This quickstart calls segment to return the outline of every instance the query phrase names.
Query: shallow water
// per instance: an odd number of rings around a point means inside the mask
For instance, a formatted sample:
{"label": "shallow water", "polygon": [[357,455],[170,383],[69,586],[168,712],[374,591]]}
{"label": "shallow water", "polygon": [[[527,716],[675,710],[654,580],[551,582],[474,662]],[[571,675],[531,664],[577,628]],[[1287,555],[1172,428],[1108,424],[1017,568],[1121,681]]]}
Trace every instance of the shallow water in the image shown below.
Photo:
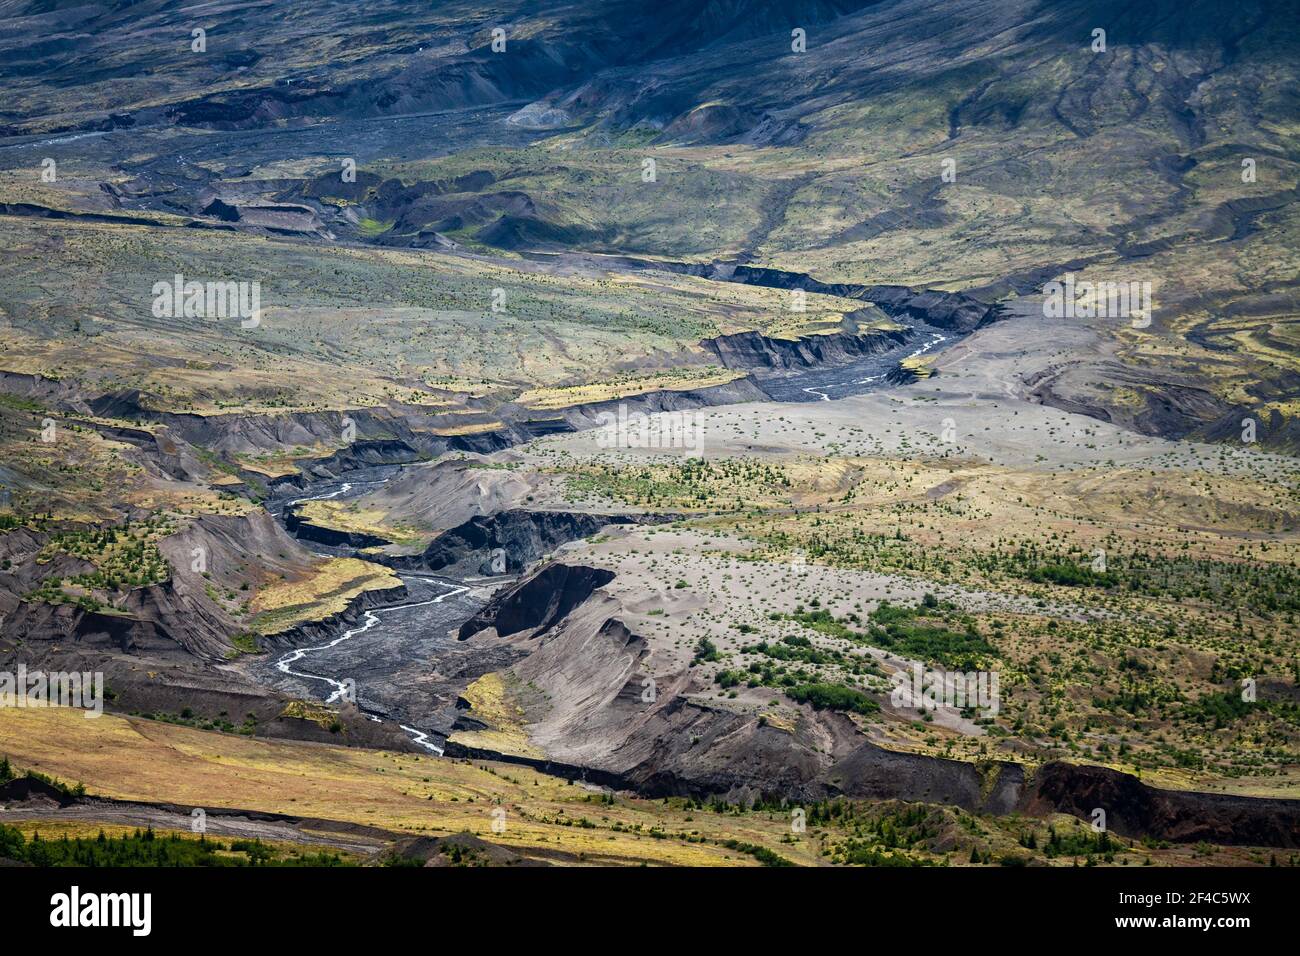
{"label": "shallow water", "polygon": [[758,383],[774,400],[794,402],[827,401],[878,390],[887,385],[885,378],[905,358],[934,352],[950,346],[964,336],[916,322],[917,337],[904,345],[857,362],[797,372],[754,373]]}
{"label": "shallow water", "polygon": [[[354,691],[357,706],[374,720],[395,720],[419,746],[440,753],[444,735],[454,717],[453,701],[442,699],[424,688],[436,660],[457,643],[454,632],[484,604],[464,583],[443,576],[416,572],[399,572],[409,594],[401,604],[367,610],[359,622],[326,641],[282,653],[258,668],[258,676],[266,683],[292,695],[336,704],[342,694]],[[309,488],[276,496],[267,502],[268,510],[280,520],[286,505],[307,500],[351,498],[367,493],[401,473],[402,465],[389,465],[352,471],[345,478],[314,482]],[[353,556],[354,549],[303,542],[320,556]]]}

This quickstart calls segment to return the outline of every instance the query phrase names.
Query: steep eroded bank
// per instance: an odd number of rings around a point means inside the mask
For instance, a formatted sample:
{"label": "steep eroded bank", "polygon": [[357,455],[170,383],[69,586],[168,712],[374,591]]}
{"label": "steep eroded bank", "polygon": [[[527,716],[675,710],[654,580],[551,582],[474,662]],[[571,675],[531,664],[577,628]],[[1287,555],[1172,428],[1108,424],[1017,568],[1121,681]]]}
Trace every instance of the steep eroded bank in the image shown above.
{"label": "steep eroded bank", "polygon": [[781,726],[761,715],[704,698],[688,667],[658,672],[652,645],[625,626],[622,604],[603,587],[615,578],[610,570],[552,562],[500,593],[461,629],[461,640],[488,650],[508,647],[518,659],[495,680],[494,713],[521,713],[515,725],[494,727],[492,717],[471,706],[450,739],[448,753],[510,760],[637,791],[644,795],[718,796],[741,801],[758,798],[812,801],[838,796],[942,803],[993,814],[1065,812],[1091,821],[1095,807],[1106,809],[1118,834],[1163,839],[1293,847],[1300,845],[1300,802],[1157,790],[1126,774],[1098,767],[1053,762],[1032,773],[1010,761],[967,762],[889,750],[867,741],[850,716],[799,704],[797,720]]}

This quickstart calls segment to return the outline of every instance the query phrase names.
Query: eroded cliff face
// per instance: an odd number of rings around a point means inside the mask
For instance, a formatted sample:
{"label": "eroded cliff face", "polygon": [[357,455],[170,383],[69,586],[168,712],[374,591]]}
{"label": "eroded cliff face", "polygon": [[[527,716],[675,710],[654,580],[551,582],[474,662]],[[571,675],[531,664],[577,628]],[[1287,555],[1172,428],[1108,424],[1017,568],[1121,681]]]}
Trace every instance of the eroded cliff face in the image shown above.
{"label": "eroded cliff face", "polygon": [[508,669],[508,686],[523,688],[512,702],[524,710],[528,742],[555,765],[589,769],[648,795],[721,795],[738,801],[760,797],[818,799],[836,794],[944,801],[975,810],[1008,811],[1019,799],[1019,768],[1007,764],[993,779],[972,765],[883,751],[866,741],[849,717],[801,707],[795,724],[779,726],[754,713],[706,698],[688,666],[662,670],[648,641],[627,627],[620,602],[602,589],[615,575],[606,569],[552,562],[498,595],[461,629],[461,639],[488,649],[505,643],[524,655]]}
{"label": "eroded cliff face", "polygon": [[[1122,835],[1290,847],[1300,844],[1300,801],[1254,799],[1156,790],[1131,776],[1103,768],[1054,763],[1029,776],[1022,765],[1007,761],[972,763],[887,750],[869,741],[849,716],[799,705],[797,720],[783,726],[704,695],[687,667],[664,671],[657,666],[653,645],[625,625],[622,604],[604,588],[615,575],[604,569],[552,562],[498,595],[461,631],[461,638],[487,653],[509,647],[517,659],[503,672],[511,706],[521,713],[527,745],[514,752],[490,751],[449,740],[449,754],[495,756],[638,791],[644,795],[717,795],[740,802],[758,797],[815,800],[838,796],[869,799],[899,799],[949,804],[976,812],[1070,813],[1091,821],[1094,807],[1106,808],[1113,829]],[[483,728],[483,716],[470,709],[461,726]]]}
{"label": "eroded cliff face", "polygon": [[385,545],[389,543],[388,539],[373,534],[356,531],[347,531],[316,524],[300,515],[299,506],[289,505],[284,508],[283,519],[285,528],[298,539],[336,547],[365,548]]}
{"label": "eroded cliff face", "polygon": [[455,575],[498,575],[519,573],[563,544],[591,536],[606,526],[628,524],[633,522],[648,523],[666,520],[655,516],[604,515],[575,512],[511,509],[494,514],[474,517],[438,536],[420,556],[391,560],[393,566],[434,571]]}
{"label": "eroded cliff face", "polygon": [[[337,479],[356,469],[386,465],[409,465],[455,453],[490,454],[545,435],[597,427],[602,413],[625,409],[646,414],[765,400],[769,397],[752,377],[696,388],[654,390],[610,401],[581,403],[543,411],[513,402],[455,394],[449,402],[453,410],[399,403],[364,408],[266,413],[191,414],[157,411],[158,399],[135,388],[91,396],[38,377],[0,373],[0,385],[42,398],[61,410],[148,424],[137,427],[110,425],[94,419],[78,420],[81,425],[138,448],[138,461],[157,476],[182,481],[203,481],[223,477],[223,490],[256,498],[305,487],[312,481]],[[318,457],[295,457],[295,471],[273,477],[243,465],[241,456],[287,453],[296,448],[337,448]],[[698,364],[704,353],[697,349],[673,355],[672,360]],[[212,465],[213,452],[225,461],[220,471]]]}
{"label": "eroded cliff face", "polygon": [[721,281],[783,289],[795,289],[871,302],[891,317],[918,319],[932,326],[963,334],[997,321],[1003,314],[1002,308],[971,295],[937,290],[918,290],[905,286],[822,282],[805,273],[728,262],[700,263],[678,263],[619,256],[616,261],[625,266],[641,269],[656,269]]}
{"label": "eroded cliff face", "polygon": [[357,440],[338,452],[317,461],[330,473],[371,464],[392,463],[436,456],[449,450],[490,451],[507,446],[509,437],[490,431],[454,436],[439,435],[437,429],[450,425],[484,424],[493,421],[490,414],[447,416],[418,405],[394,405],[322,411],[294,411],[271,414],[237,412],[209,415],[156,411],[153,400],[135,389],[98,396],[88,400],[89,408],[97,415],[166,425],[172,435],[192,444],[219,453],[251,454],[298,447],[337,446],[345,434],[355,434]]}
{"label": "eroded cliff face", "polygon": [[1206,841],[1210,843],[1294,848],[1300,845],[1300,799],[1262,799],[1220,794],[1163,790],[1147,786],[1133,776],[1100,766],[1080,766],[1056,761],[1039,768],[1021,806],[1028,812],[1063,811],[1089,820],[1097,808],[1105,810],[1105,827],[1124,837],[1152,836],[1178,842]]}
{"label": "eroded cliff face", "polygon": [[463,641],[490,627],[498,637],[507,637],[526,630],[533,638],[543,633],[551,626],[561,621],[573,610],[591,600],[596,590],[613,579],[613,573],[606,570],[554,562],[548,564],[523,580],[501,591],[477,614],[461,626],[458,638]]}
{"label": "eroded cliff face", "polygon": [[[54,672],[99,672],[104,675],[105,707],[121,712],[180,714],[239,725],[250,718],[257,734],[385,746],[406,746],[405,735],[373,732],[362,714],[340,715],[338,732],[286,713],[289,698],[257,681],[239,666],[242,650],[233,640],[246,630],[230,613],[231,603],[220,600],[222,594],[254,595],[263,584],[308,572],[316,560],[263,511],[239,515],[204,515],[156,544],[172,571],[166,581],[130,589],[116,598],[113,608],[89,609],[70,602],[54,603],[29,598],[29,591],[51,574],[66,580],[96,570],[91,562],[61,553],[37,563],[51,534],[22,529],[0,536],[0,557],[10,563],[0,582],[0,669]],[[356,621],[369,606],[400,600],[406,589],[400,585],[390,590],[362,592],[334,617],[261,640],[264,649],[309,641]]]}
{"label": "eroded cliff face", "polygon": [[6,628],[33,641],[68,642],[80,650],[94,650],[178,660],[188,657],[211,661],[222,660],[230,651],[229,635],[239,630],[234,621],[212,602],[204,599],[182,581],[172,580],[130,591],[117,611],[88,611],[71,604],[23,603],[6,621]]}
{"label": "eroded cliff face", "polygon": [[[251,578],[254,584],[275,574],[302,572],[313,559],[266,514],[255,512],[247,515],[198,517],[182,530],[159,540],[157,546],[171,571],[166,581],[126,590],[111,608],[87,609],[72,603],[54,604],[28,598],[39,582],[54,577],[65,580],[97,570],[91,562],[62,553],[41,557],[51,535],[22,529],[0,537],[0,553],[10,564],[4,587],[0,587],[0,621],[5,635],[23,639],[28,650],[58,648],[70,653],[88,650],[166,661],[224,661],[232,652],[231,638],[242,628],[209,590],[214,587],[232,591]],[[253,575],[250,565],[254,555],[266,556]]]}
{"label": "eroded cliff face", "polygon": [[862,332],[838,332],[793,339],[776,339],[751,331],[715,337],[701,343],[704,348],[712,353],[723,367],[730,369],[804,369],[851,363],[864,357],[883,353],[911,341],[916,333],[910,329]]}
{"label": "eroded cliff face", "polygon": [[303,622],[260,638],[259,644],[264,650],[276,651],[320,643],[333,639],[344,630],[360,623],[368,610],[386,607],[401,603],[409,597],[406,585],[396,582],[392,587],[364,591],[352,597],[341,611],[315,620]]}

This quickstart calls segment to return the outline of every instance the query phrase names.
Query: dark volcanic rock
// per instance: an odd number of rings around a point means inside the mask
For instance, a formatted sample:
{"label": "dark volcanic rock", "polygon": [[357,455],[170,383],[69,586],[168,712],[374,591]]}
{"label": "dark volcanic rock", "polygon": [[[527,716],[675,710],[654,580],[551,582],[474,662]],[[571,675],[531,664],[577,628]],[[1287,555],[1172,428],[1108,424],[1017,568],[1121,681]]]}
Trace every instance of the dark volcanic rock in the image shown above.
{"label": "dark volcanic rock", "polygon": [[965,334],[1001,319],[1004,311],[1001,306],[987,303],[973,295],[935,290],[915,290],[905,286],[828,283],[799,272],[725,262],[709,264],[686,263],[619,257],[616,262],[631,268],[660,270],[723,281],[781,289],[795,289],[870,302],[892,317],[917,319],[937,328]]}
{"label": "dark volcanic rock", "polygon": [[27,776],[22,776],[0,784],[0,805],[22,804],[26,808],[37,806],[57,807],[64,808],[79,802],[79,798],[38,778]]}
{"label": "dark volcanic rock", "polygon": [[547,566],[534,575],[500,593],[476,615],[461,626],[459,640],[465,640],[485,628],[492,627],[503,637],[525,630],[542,631],[556,623],[589,598],[596,589],[613,580],[614,574],[608,570],[554,563]]}
{"label": "dark volcanic rock", "polygon": [[5,632],[22,635],[26,642],[69,642],[82,649],[94,648],[134,656],[150,655],[179,660],[191,655],[214,661],[223,660],[230,647],[228,636],[238,630],[234,622],[212,602],[200,599],[181,582],[170,581],[129,591],[117,613],[85,610],[75,605],[24,601],[4,620]]}
{"label": "dark volcanic rock", "polygon": [[751,331],[720,336],[700,342],[702,346],[714,354],[722,366],[729,369],[771,368],[776,369],[807,368],[850,363],[864,357],[888,351],[910,341],[916,335],[910,328],[894,331],[878,331],[862,333],[841,332],[803,337],[796,340],[776,339]]}
{"label": "dark volcanic rock", "polygon": [[202,215],[210,216],[226,222],[237,222],[241,218],[238,208],[228,204],[219,199],[215,199],[202,209]]}
{"label": "dark volcanic rock", "polygon": [[358,623],[369,609],[389,606],[403,601],[409,595],[406,586],[399,582],[388,588],[366,590],[350,599],[342,611],[318,620],[301,623],[280,632],[262,637],[259,642],[263,649],[278,649],[293,648],[322,642],[336,636],[342,630]]}
{"label": "dark volcanic rock", "polygon": [[1300,845],[1300,799],[1266,799],[1205,793],[1163,790],[1149,787],[1133,776],[1103,767],[1073,765],[1059,762],[1046,765],[1039,770],[1022,809],[1032,813],[1063,812],[1091,820],[1095,808],[1105,810],[1107,829],[1126,837],[1150,836],[1180,842],[1206,841],[1213,843],[1295,848]]}
{"label": "dark volcanic rock", "polygon": [[916,291],[904,286],[875,285],[868,288],[865,296],[891,316],[910,316],[939,328],[960,332],[969,332],[995,321],[1000,315],[1000,309],[968,295],[935,290]]}
{"label": "dark volcanic rock", "polygon": [[299,514],[295,506],[288,506],[284,509],[283,516],[285,528],[299,539],[332,546],[345,546],[355,548],[365,548],[385,545],[390,543],[388,539],[375,535],[362,532],[343,530],[315,524],[304,518]]}
{"label": "dark volcanic rock", "polygon": [[498,574],[517,573],[563,544],[593,535],[606,525],[665,520],[653,517],[512,509],[488,516],[477,516],[439,535],[420,556],[404,562],[402,566],[419,567],[434,571],[444,571],[451,568],[482,574]]}
{"label": "dark volcanic rock", "polygon": [[855,798],[900,799],[956,805],[972,811],[1004,814],[1016,809],[1025,780],[1023,768],[1014,763],[995,761],[982,764],[890,751],[871,743],[863,743],[849,757],[836,763],[818,782],[832,795],[838,793]]}
{"label": "dark volcanic rock", "polygon": [[[1208,388],[1171,373],[1125,366],[1115,362],[1096,362],[1078,366],[1070,365],[1048,368],[1026,379],[1029,399],[1069,412],[1097,418],[1140,433],[1168,438],[1186,438],[1209,430],[1221,422],[1235,423],[1235,431],[1240,433],[1240,419],[1249,413],[1245,409],[1236,410]],[[1127,386],[1140,400],[1124,404],[1106,400],[1106,393],[1118,386]],[[1100,391],[1093,383],[1106,383],[1106,388]]]}

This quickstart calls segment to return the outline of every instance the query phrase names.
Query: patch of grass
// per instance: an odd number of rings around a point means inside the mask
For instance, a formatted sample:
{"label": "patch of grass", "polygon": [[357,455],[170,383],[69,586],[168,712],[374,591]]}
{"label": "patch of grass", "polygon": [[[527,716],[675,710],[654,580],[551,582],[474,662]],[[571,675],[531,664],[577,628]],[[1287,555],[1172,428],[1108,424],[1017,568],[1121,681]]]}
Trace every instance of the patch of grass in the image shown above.
{"label": "patch of grass", "polygon": [[486,730],[459,731],[448,738],[466,746],[522,756],[542,756],[541,752],[530,743],[525,728],[525,711],[513,701],[516,683],[496,671],[484,675],[473,682],[463,692],[462,697],[469,705],[468,715],[488,725]]}
{"label": "patch of grass", "polygon": [[262,652],[262,648],[257,634],[250,632],[241,632],[231,638],[231,643],[235,651],[240,654],[256,654]]}
{"label": "patch of grass", "polygon": [[298,580],[280,582],[259,589],[252,603],[253,618],[249,622],[250,629],[263,636],[281,632],[301,622],[319,620],[343,612],[353,598],[367,591],[390,589],[400,586],[400,578],[391,569],[354,558],[334,558],[315,566],[307,576]]}

